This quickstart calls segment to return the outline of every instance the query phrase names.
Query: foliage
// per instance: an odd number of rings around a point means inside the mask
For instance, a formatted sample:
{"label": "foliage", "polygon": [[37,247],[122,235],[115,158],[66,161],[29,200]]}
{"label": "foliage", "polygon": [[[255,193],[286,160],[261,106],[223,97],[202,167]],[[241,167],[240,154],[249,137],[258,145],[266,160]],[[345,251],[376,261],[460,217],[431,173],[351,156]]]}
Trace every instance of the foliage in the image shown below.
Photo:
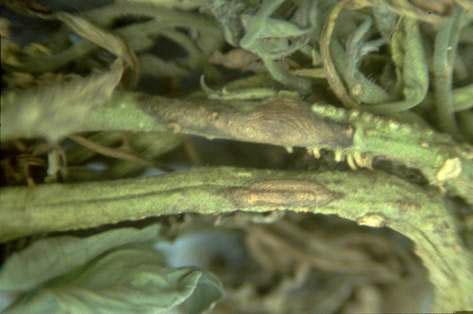
{"label": "foliage", "polygon": [[[340,0],[213,0],[185,1],[163,0],[120,0],[99,2],[32,1],[5,1],[0,21],[2,76],[1,114],[0,239],[4,262],[0,269],[0,290],[15,300],[6,313],[95,312],[201,313],[221,298],[213,310],[217,313],[239,312],[285,313],[422,312],[472,309],[473,243],[473,5],[470,0]],[[202,256],[193,263],[172,263],[182,256]],[[200,249],[194,251],[180,241],[195,243]],[[221,279],[227,294],[215,276],[201,269],[211,270]],[[407,295],[400,291],[418,291],[419,295]],[[350,230],[349,236],[338,230]]]}
{"label": "foliage", "polygon": [[162,257],[145,243],[158,240],[158,228],[154,225],[141,230],[127,228],[117,229],[81,239],[69,236],[54,237],[37,241],[26,249],[8,259],[0,273],[0,291],[8,293],[25,293],[4,313],[92,313],[128,313],[133,310],[142,313],[200,313],[221,297],[223,292],[219,282],[211,275],[195,269],[185,268],[174,269],[164,266]]}

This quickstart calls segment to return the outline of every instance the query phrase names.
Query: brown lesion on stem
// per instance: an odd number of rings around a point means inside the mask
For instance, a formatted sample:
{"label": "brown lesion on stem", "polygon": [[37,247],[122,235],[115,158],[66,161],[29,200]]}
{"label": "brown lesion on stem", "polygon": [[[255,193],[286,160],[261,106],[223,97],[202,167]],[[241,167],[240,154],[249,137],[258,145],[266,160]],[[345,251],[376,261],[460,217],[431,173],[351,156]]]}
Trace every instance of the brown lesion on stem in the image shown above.
{"label": "brown lesion on stem", "polygon": [[142,110],[149,114],[161,124],[168,125],[172,130],[178,127],[180,132],[212,138],[231,139],[235,140],[278,145],[289,147],[316,147],[320,146],[345,147],[352,145],[353,129],[348,125],[326,120],[314,115],[307,104],[297,98],[287,97],[276,97],[260,103],[237,101],[187,100],[173,100],[157,97],[151,98],[147,96],[137,95],[136,100]]}
{"label": "brown lesion on stem", "polygon": [[238,207],[245,207],[262,206],[290,208],[295,207],[316,207],[326,205],[332,201],[343,197],[340,193],[329,190],[321,184],[312,181],[292,179],[264,179],[251,184],[247,187],[234,188],[227,194]]}

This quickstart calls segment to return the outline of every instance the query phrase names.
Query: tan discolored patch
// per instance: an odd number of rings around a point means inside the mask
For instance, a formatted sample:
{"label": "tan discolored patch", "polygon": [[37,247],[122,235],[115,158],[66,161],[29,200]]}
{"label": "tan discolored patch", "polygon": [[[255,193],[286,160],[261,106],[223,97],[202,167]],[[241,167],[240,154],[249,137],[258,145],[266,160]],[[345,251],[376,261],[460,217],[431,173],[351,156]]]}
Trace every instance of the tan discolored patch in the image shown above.
{"label": "tan discolored patch", "polygon": [[436,175],[436,179],[440,182],[444,182],[448,180],[455,179],[461,174],[462,170],[461,160],[458,158],[453,158],[451,159],[447,159],[439,170]]}
{"label": "tan discolored patch", "polygon": [[227,68],[234,69],[247,70],[253,66],[258,62],[259,58],[255,55],[247,50],[241,49],[233,49],[226,53],[224,55],[218,51],[214,52],[208,59],[209,63],[223,66]]}
{"label": "tan discolored patch", "polygon": [[174,100],[157,97],[154,97],[152,102],[137,98],[138,103],[142,110],[155,118],[160,123],[165,124],[172,130],[176,130],[172,126],[176,123],[181,127],[178,132],[222,139],[228,139],[258,143],[264,143],[286,147],[319,147],[344,148],[353,144],[353,130],[348,124],[335,122],[324,119],[312,113],[306,103],[293,97],[276,97],[268,99],[262,102],[224,101]]}
{"label": "tan discolored patch", "polygon": [[409,199],[410,200],[403,200],[398,202],[398,203],[400,210],[405,211],[417,211],[421,209],[422,207],[419,203],[413,200]]}
{"label": "tan discolored patch", "polygon": [[360,217],[356,220],[359,225],[363,225],[371,227],[382,227],[386,225],[387,221],[385,216],[380,214],[374,213],[369,213]]}
{"label": "tan discolored patch", "polygon": [[257,182],[245,188],[236,188],[231,191],[231,196],[234,202],[243,207],[254,206],[287,207],[304,207],[313,206],[315,207],[325,205],[341,196],[337,193],[329,190],[322,185],[309,180],[283,179],[271,179]]}
{"label": "tan discolored patch", "polygon": [[334,123],[320,119],[313,115],[308,107],[299,100],[289,97],[277,97],[269,100],[261,104],[250,112],[227,113],[220,124],[215,124],[219,129],[229,137],[246,141],[265,143],[269,143],[284,146],[295,146],[316,147],[322,144],[334,147],[338,146],[345,147],[352,143],[352,136],[347,125]]}

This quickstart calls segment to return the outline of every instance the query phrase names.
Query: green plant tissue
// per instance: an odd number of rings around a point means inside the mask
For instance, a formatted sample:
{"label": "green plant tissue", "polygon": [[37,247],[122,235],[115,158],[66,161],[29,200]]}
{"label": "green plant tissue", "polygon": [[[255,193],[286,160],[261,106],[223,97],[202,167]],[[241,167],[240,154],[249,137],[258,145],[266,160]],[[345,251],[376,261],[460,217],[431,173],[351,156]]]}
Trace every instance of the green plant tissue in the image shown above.
{"label": "green plant tissue", "polygon": [[[165,265],[162,256],[145,242],[157,241],[159,229],[156,225],[141,230],[126,228],[106,232],[86,238],[60,237],[41,240],[9,259],[0,272],[0,292],[9,293],[20,290],[24,292],[6,309],[4,313],[129,313],[201,313],[222,297],[223,291],[221,283],[212,275],[194,268],[170,268]],[[49,254],[36,254],[42,250]]]}

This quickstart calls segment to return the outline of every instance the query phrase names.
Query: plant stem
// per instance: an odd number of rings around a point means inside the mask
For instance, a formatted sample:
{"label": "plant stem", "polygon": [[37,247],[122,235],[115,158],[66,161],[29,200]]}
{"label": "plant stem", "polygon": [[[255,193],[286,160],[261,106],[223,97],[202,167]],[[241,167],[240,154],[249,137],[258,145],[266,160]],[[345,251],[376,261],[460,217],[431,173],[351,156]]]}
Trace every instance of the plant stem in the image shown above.
{"label": "plant stem", "polygon": [[[35,136],[56,136],[60,134],[87,131],[101,131],[124,130],[142,132],[156,131],[181,133],[202,136],[211,139],[216,138],[270,144],[290,147],[323,148],[341,152],[345,154],[359,153],[401,162],[408,167],[420,170],[430,183],[466,200],[469,204],[473,204],[473,148],[469,145],[456,144],[450,136],[418,126],[402,123],[368,113],[347,110],[326,105],[313,105],[311,111],[306,103],[294,97],[275,97],[262,102],[236,101],[224,101],[201,99],[180,100],[129,92],[116,92],[108,103],[90,110],[82,121],[67,124],[68,132],[60,130],[64,123],[61,114],[37,114],[38,119],[47,119],[47,121],[33,121],[25,103],[20,112],[8,108],[17,106],[18,102],[9,101],[2,105],[2,135],[8,134],[12,137],[16,128],[22,126],[22,135]],[[40,108],[36,103],[32,103],[36,112]],[[28,120],[28,124],[21,121]]]}
{"label": "plant stem", "polygon": [[[455,144],[451,137],[420,127],[403,123],[369,114],[327,106],[314,105],[312,113],[307,110],[307,104],[295,98],[276,97],[263,102],[191,100],[174,100],[137,94],[125,93],[116,96],[105,106],[89,115],[89,118],[83,126],[84,130],[96,129],[130,129],[146,131],[157,131],[172,130],[176,132],[202,136],[212,139],[217,138],[278,145],[287,147],[326,148],[332,150],[341,150],[347,154],[357,152],[400,162],[409,167],[419,169],[431,183],[465,199],[468,203],[473,204],[473,151],[472,146]],[[458,169],[452,169],[446,176],[440,175],[445,170],[446,162],[456,161]]]}
{"label": "plant stem", "polygon": [[435,310],[446,311],[469,308],[473,305],[473,300],[470,293],[473,289],[473,269],[471,252],[464,247],[457,233],[457,222],[445,199],[433,190],[422,188],[390,175],[367,171],[358,171],[348,175],[344,172],[290,172],[266,170],[255,170],[224,167],[220,168],[202,168],[160,176],[128,180],[74,184],[51,184],[38,186],[33,189],[21,187],[3,188],[2,193],[2,205],[0,209],[0,239],[4,241],[27,235],[92,227],[124,221],[137,220],[148,217],[184,213],[219,214],[237,211],[260,212],[280,210],[332,214],[376,227],[389,226],[416,242],[416,251],[430,271],[431,280],[437,288],[436,293]]}

